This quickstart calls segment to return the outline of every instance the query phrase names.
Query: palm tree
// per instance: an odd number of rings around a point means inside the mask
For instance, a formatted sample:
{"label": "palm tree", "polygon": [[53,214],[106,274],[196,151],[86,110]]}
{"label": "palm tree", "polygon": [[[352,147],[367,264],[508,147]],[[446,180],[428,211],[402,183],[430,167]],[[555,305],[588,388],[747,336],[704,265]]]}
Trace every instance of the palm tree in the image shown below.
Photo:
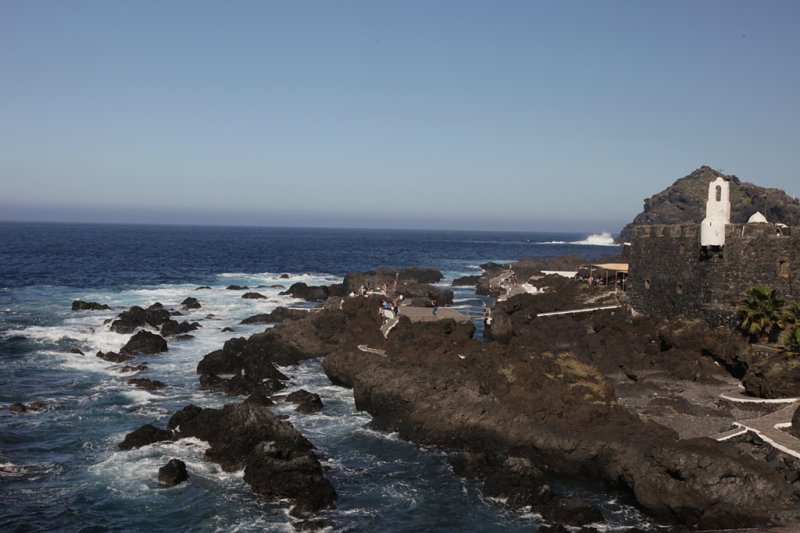
{"label": "palm tree", "polygon": [[776,290],[764,285],[757,285],[747,290],[741,297],[736,312],[743,318],[740,327],[746,334],[758,339],[768,337],[778,326],[782,319],[781,311],[785,301],[779,296]]}
{"label": "palm tree", "polygon": [[784,307],[779,324],[780,328],[787,331],[790,331],[800,326],[800,300],[792,300]]}
{"label": "palm tree", "polygon": [[784,335],[784,352],[793,356],[800,356],[800,326],[796,326],[792,329],[787,331]]}

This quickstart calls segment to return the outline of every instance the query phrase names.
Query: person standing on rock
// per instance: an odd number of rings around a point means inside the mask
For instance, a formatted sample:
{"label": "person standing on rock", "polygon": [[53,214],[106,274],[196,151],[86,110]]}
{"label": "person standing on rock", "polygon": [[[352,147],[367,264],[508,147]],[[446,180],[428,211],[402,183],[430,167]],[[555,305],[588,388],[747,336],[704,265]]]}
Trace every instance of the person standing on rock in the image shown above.
{"label": "person standing on rock", "polygon": [[431,299],[431,303],[433,308],[433,311],[432,309],[433,316],[437,316],[436,315],[438,308],[438,301],[436,297],[432,297]]}

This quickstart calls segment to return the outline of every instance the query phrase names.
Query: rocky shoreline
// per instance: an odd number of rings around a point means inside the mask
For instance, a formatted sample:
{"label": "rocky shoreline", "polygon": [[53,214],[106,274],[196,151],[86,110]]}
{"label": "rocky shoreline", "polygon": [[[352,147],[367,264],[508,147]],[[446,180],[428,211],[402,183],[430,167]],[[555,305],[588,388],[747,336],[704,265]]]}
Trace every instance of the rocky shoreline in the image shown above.
{"label": "rocky shoreline", "polygon": [[[494,306],[486,343],[473,338],[474,325],[447,319],[413,323],[402,315],[386,338],[381,334],[383,294],[352,296],[359,288],[369,285],[393,292],[407,290],[408,302],[423,303],[416,294],[445,294],[428,271],[421,280],[408,277],[396,288],[397,271],[388,269],[347,276],[342,285],[308,291],[308,300],[316,300],[321,293],[351,295],[329,296],[315,309],[298,312],[278,311],[253,321],[276,324],[262,333],[227,341],[222,349],[207,354],[197,366],[201,388],[248,399],[225,407],[220,413],[191,406],[174,415],[166,429],[140,428],[125,439],[136,443],[196,436],[211,443],[207,456],[227,469],[245,469],[245,479],[260,495],[292,498],[296,516],[305,516],[334,504],[336,491],[324,477],[311,445],[301,437],[282,441],[274,435],[295,431],[287,422],[275,419],[266,406],[277,399],[286,378],[275,365],[292,365],[309,358],[324,358],[323,367],[332,383],[352,389],[357,408],[371,413],[373,429],[397,433],[405,440],[451,451],[454,472],[461,476],[479,479],[487,495],[505,498],[510,506],[529,508],[554,523],[577,526],[602,522],[602,513],[590,504],[555,492],[547,481],[554,474],[599,479],[631,493],[642,510],[657,518],[693,528],[759,527],[800,523],[800,483],[797,462],[772,454],[768,461],[762,447],[751,440],[720,442],[707,438],[743,416],[748,409],[719,399],[718,393],[738,383],[734,375],[749,367],[742,338],[696,321],[666,321],[649,317],[632,318],[622,309],[567,316],[543,317],[538,313],[597,300],[596,290],[573,281],[543,277],[542,286],[553,286],[541,294],[516,296]],[[322,408],[314,394],[304,391],[294,399],[306,410]],[[276,487],[284,482],[295,490],[283,493]]]}

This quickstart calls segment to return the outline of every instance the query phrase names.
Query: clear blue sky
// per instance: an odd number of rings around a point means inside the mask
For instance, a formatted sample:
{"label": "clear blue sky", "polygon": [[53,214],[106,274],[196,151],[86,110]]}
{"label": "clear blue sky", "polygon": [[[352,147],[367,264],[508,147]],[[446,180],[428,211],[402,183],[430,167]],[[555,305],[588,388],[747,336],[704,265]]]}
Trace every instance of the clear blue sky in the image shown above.
{"label": "clear blue sky", "polygon": [[617,231],[642,209],[642,201],[704,163],[749,181],[800,195],[800,2],[786,1],[551,1],[244,2],[56,1],[0,1],[0,220],[26,220],[540,230]]}

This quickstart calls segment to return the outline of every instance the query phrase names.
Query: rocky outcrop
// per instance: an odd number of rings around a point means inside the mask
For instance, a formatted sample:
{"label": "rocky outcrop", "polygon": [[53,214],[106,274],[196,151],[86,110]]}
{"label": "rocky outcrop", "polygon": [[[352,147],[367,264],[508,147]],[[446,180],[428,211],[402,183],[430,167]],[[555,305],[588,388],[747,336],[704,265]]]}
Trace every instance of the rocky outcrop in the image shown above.
{"label": "rocky outcrop", "polygon": [[210,443],[205,453],[206,459],[217,463],[227,472],[244,469],[244,478],[254,491],[271,499],[289,498],[294,504],[293,516],[306,516],[319,510],[333,506],[336,496],[334,488],[322,473],[322,468],[313,450],[313,446],[287,421],[282,420],[267,408],[254,402],[225,405],[222,409],[205,409],[190,405],[172,415],[165,431],[148,424],[127,435],[119,447],[126,450],[160,441],[194,437]]}
{"label": "rocky outcrop", "polygon": [[126,354],[135,354],[139,353],[150,354],[154,354],[168,351],[168,346],[166,340],[161,336],[145,330],[141,330],[131,337],[129,341],[121,348],[121,353]]}
{"label": "rocky outcrop", "polygon": [[[381,322],[379,314],[380,297],[368,298],[352,298],[333,302],[298,319],[285,321],[264,332],[255,334],[248,339],[238,338],[227,341],[222,349],[207,354],[198,365],[197,371],[200,376],[201,388],[222,391],[228,394],[244,395],[266,388],[267,396],[284,387],[282,381],[286,379],[273,365],[290,365],[306,359],[325,356],[339,346],[356,346],[358,342],[376,341],[382,338],[379,329]],[[219,377],[232,374],[232,377]]]}
{"label": "rocky outcrop", "polygon": [[166,337],[170,336],[181,335],[198,329],[202,326],[197,322],[190,322],[186,321],[180,322],[170,319],[162,324],[160,332],[162,336]]}
{"label": "rocky outcrop", "polygon": [[133,358],[133,355],[126,353],[119,353],[111,351],[107,352],[98,351],[95,356],[107,361],[115,363],[122,363],[127,361]]}
{"label": "rocky outcrop", "polygon": [[234,284],[233,284],[226,287],[227,290],[247,290],[250,288],[247,286],[242,286]]}
{"label": "rocky outcrop", "polygon": [[[181,302],[181,306],[186,309],[198,309],[202,307],[200,303],[196,298],[192,297],[188,297]],[[204,288],[210,288],[208,287],[201,287],[195,290],[198,290]]]}
{"label": "rocky outcrop", "polygon": [[301,309],[292,309],[284,307],[279,307],[269,313],[263,313],[249,317],[241,321],[241,324],[273,324],[281,322],[285,320],[294,320],[308,317],[308,311]]}
{"label": "rocky outcrop", "polygon": [[286,290],[279,293],[279,295],[286,296],[290,296],[308,301],[323,301],[332,296],[339,296],[341,292],[341,286],[335,285],[330,287],[326,286],[310,286],[302,282],[298,282],[293,284]]}
{"label": "rocky outcrop", "polygon": [[[533,339],[533,332],[512,337],[508,344],[482,344],[469,339],[469,326],[446,321],[413,325],[402,318],[383,347],[389,356],[379,357],[353,349],[339,350],[326,357],[324,368],[333,382],[353,387],[357,408],[370,412],[375,429],[398,432],[401,437],[414,442],[531,461],[536,466],[568,474],[590,476],[630,490],[642,508],[653,515],[695,527],[739,527],[800,519],[800,502],[784,479],[764,464],[740,455],[733,446],[708,439],[678,440],[677,434],[617,405],[614,388],[594,365],[582,362],[572,353],[571,345],[561,346],[562,335],[556,333],[546,352],[514,339]],[[577,321],[570,330],[573,337],[602,339],[604,334]],[[606,345],[595,345],[607,353],[619,332],[609,331]],[[549,323],[529,328],[550,335]],[[590,347],[595,341],[581,341]],[[657,343],[652,354],[661,349]]]}
{"label": "rocky outcrop", "polygon": [[267,297],[262,294],[255,292],[248,292],[244,294],[243,293],[242,298],[247,299],[266,299]]}
{"label": "rocky outcrop", "polygon": [[137,387],[141,389],[150,391],[162,389],[166,387],[164,383],[158,380],[154,380],[149,378],[132,378],[128,380],[128,383]]}
{"label": "rocky outcrop", "polygon": [[591,523],[603,523],[605,520],[600,510],[589,503],[576,498],[568,498],[557,494],[548,486],[544,473],[528,459],[521,457],[499,457],[493,454],[466,452],[453,457],[450,461],[456,473],[461,476],[482,479],[485,494],[493,497],[504,498],[508,505],[516,508],[530,507],[532,511],[540,514],[547,520],[574,526],[579,526]]}
{"label": "rocky outcrop", "polygon": [[747,393],[753,396],[764,398],[777,398],[800,397],[800,368],[796,357],[780,354],[752,362],[742,380],[744,386]]}
{"label": "rocky outcrop", "polygon": [[94,311],[101,310],[110,310],[111,308],[107,305],[94,302],[87,302],[79,300],[74,300],[71,307],[73,311],[84,310],[90,310]]}
{"label": "rocky outcrop", "polygon": [[352,272],[347,274],[343,281],[343,288],[344,294],[357,293],[362,286],[371,289],[382,289],[385,285],[386,289],[392,289],[396,279],[398,283],[398,289],[402,290],[403,286],[411,284],[430,284],[437,283],[443,279],[442,273],[432,268],[410,267],[399,269],[383,267],[367,272]]}
{"label": "rocky outcrop", "polygon": [[301,389],[287,395],[285,401],[297,404],[296,411],[307,414],[315,412],[322,411],[323,407],[323,403],[319,395],[315,393],[311,393],[303,389]]}
{"label": "rocky outcrop", "polygon": [[480,281],[481,277],[480,275],[468,275],[470,276],[465,276],[454,279],[451,285],[455,287],[468,286],[477,286],[478,282]]}
{"label": "rocky outcrop", "polygon": [[158,472],[158,478],[159,482],[168,487],[175,486],[188,480],[189,477],[186,465],[183,461],[173,458],[165,465],[160,468]]}
{"label": "rocky outcrop", "polygon": [[118,315],[117,319],[112,322],[110,327],[111,331],[123,334],[128,334],[132,333],[138,328],[149,326],[155,328],[160,328],[162,324],[171,319],[170,312],[162,307],[161,304],[154,304],[147,309],[138,306],[134,306]]}
{"label": "rocky outcrop", "polygon": [[769,222],[785,224],[791,226],[800,225],[800,202],[778,189],[760,187],[751,183],[743,182],[736,176],[724,174],[707,166],[703,166],[690,174],[678,180],[666,189],[644,201],[644,210],[620,232],[620,242],[630,241],[631,226],[636,225],[698,223],[702,222],[705,212],[709,183],[718,177],[722,177],[730,181],[731,222],[737,224],[746,223],[751,215],[758,211],[765,215]]}

